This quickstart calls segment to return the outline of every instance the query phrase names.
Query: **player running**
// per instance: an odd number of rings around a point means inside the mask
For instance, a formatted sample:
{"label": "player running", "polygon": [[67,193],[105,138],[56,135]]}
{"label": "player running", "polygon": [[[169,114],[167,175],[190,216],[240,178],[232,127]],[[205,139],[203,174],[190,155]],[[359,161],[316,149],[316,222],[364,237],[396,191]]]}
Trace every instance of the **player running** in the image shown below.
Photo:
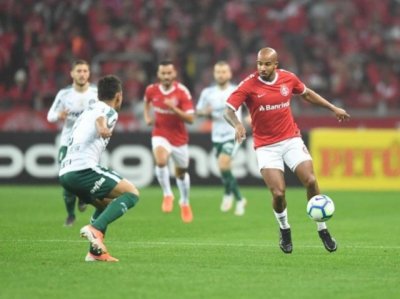
{"label": "player running", "polygon": [[[180,194],[181,217],[183,222],[190,223],[193,219],[193,215],[189,200],[190,182],[190,178],[188,172],[189,161],[188,144],[188,133],[184,123],[193,123],[194,119],[194,112],[191,95],[187,88],[176,80],[176,69],[171,61],[162,61],[158,66],[158,70],[157,75],[160,82],[149,85],[146,89],[144,97],[144,118],[147,125],[153,126],[152,135],[152,147],[156,165],[155,172],[158,181],[162,189],[163,193],[162,211],[166,213],[172,212],[173,208],[174,197],[171,189],[168,163],[170,156],[174,162],[176,181]],[[150,112],[153,107],[154,117]]]}
{"label": "player running", "polygon": [[[247,201],[240,193],[238,184],[232,173],[231,166],[232,159],[238,148],[238,143],[235,143],[235,131],[226,121],[223,116],[226,105],[226,101],[230,95],[237,87],[230,82],[232,75],[230,67],[228,63],[224,61],[219,61],[214,66],[214,78],[216,84],[206,88],[202,91],[196,107],[196,114],[200,116],[212,118],[212,130],[211,137],[218,161],[218,166],[221,174],[221,178],[224,186],[224,193],[220,208],[222,212],[227,212],[232,208],[234,199],[236,203],[234,214],[238,216],[244,215]],[[241,119],[241,109],[239,108],[237,114],[238,118]]]}
{"label": "player running", "polygon": [[95,206],[96,210],[92,216],[91,223],[81,228],[80,232],[81,236],[87,238],[90,243],[90,248],[84,261],[100,261],[115,262],[119,260],[110,255],[103,241],[108,224],[119,218],[137,203],[139,199],[139,193],[136,187],[117,173],[99,165],[99,160],[109,141],[117,120],[122,101],[122,88],[120,80],[114,76],[110,75],[100,79],[98,83],[98,97],[100,101],[93,103],[77,120],[73,128],[69,142],[66,156],[62,162],[59,174],[60,181],[64,188],[70,192],[77,195],[80,199]]}
{"label": "player running", "polygon": [[[71,135],[73,125],[83,111],[97,100],[97,87],[89,83],[90,71],[88,62],[81,60],[77,60],[72,64],[72,68],[70,74],[73,81],[72,85],[60,90],[57,94],[55,99],[48,113],[47,117],[48,121],[53,123],[59,121],[63,121],[63,126],[61,134],[59,151],[58,156],[58,162],[61,163],[66,153],[68,141]],[[64,223],[66,227],[72,226],[76,219],[75,210],[76,196],[65,189],[63,191],[63,196],[67,213],[67,217]],[[84,202],[78,201],[78,209],[82,212],[86,209],[86,205]]]}
{"label": "player running", "polygon": [[[284,253],[292,253],[292,247],[291,232],[287,214],[287,204],[285,196],[284,163],[294,172],[306,189],[308,200],[315,195],[320,194],[320,190],[314,173],[312,159],[301,137],[300,132],[293,118],[290,107],[291,98],[293,94],[301,95],[304,100],[328,109],[334,113],[339,122],[350,119],[349,114],[343,109],[337,107],[309,88],[292,73],[278,68],[278,54],[273,48],[263,48],[257,54],[257,71],[246,78],[232,94],[228,100],[224,116],[235,129],[237,142],[242,142],[246,137],[246,131],[234,112],[245,102],[251,114],[254,143],[259,168],[262,176],[272,195],[272,204],[275,216],[280,226],[280,247]],[[328,231],[325,222],[317,222],[318,233],[326,249],[330,252],[336,251],[337,244]]]}

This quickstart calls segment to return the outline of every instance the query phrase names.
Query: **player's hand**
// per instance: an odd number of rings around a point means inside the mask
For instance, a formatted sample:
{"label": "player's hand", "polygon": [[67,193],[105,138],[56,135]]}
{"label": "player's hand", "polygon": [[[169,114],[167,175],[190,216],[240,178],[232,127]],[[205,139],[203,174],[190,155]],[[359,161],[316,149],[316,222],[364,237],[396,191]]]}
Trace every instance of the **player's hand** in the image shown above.
{"label": "player's hand", "polygon": [[246,138],[246,130],[242,124],[240,123],[235,126],[235,139],[240,145]]}
{"label": "player's hand", "polygon": [[153,122],[153,118],[149,117],[145,117],[145,122],[147,126],[152,126],[154,121]]}
{"label": "player's hand", "polygon": [[64,120],[67,118],[69,111],[70,110],[64,110],[60,112],[59,111],[58,118],[58,119],[63,121]]}
{"label": "player's hand", "polygon": [[173,99],[168,99],[168,98],[164,100],[164,104],[168,107],[173,110],[173,108],[177,107],[176,106],[176,101]]}
{"label": "player's hand", "polygon": [[334,110],[335,115],[338,121],[340,122],[344,121],[348,121],[350,119],[350,115],[343,109],[338,107],[335,107]]}
{"label": "player's hand", "polygon": [[100,128],[98,131],[99,135],[103,138],[110,138],[112,134],[112,131],[106,127],[102,127],[104,128]]}

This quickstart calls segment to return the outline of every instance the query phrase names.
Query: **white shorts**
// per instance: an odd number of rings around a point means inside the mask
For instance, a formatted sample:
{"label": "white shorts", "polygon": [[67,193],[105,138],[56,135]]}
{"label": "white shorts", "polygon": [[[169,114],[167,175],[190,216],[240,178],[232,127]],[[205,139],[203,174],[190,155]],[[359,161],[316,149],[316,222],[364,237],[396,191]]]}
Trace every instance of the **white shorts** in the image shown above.
{"label": "white shorts", "polygon": [[152,148],[154,152],[155,148],[160,146],[164,148],[169,152],[176,167],[181,168],[188,168],[189,166],[189,155],[188,146],[187,144],[180,146],[175,146],[171,145],[169,141],[166,138],[158,136],[153,136],[152,139]]}
{"label": "white shorts", "polygon": [[308,150],[303,141],[299,136],[294,138],[288,139],[277,143],[265,146],[260,147],[256,149],[256,153],[259,169],[270,168],[279,169],[284,171],[284,163],[294,172],[297,166],[301,163],[305,161],[312,160],[311,156],[308,151]]}

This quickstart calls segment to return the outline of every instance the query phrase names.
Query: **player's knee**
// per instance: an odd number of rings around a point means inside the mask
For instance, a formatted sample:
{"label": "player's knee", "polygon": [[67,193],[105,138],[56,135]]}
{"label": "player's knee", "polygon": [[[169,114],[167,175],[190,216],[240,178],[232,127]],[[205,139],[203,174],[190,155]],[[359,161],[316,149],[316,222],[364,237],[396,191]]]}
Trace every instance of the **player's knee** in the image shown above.
{"label": "player's knee", "polygon": [[188,173],[188,169],[186,168],[176,168],[175,171],[176,178],[182,179],[181,180],[185,178],[185,174]]}
{"label": "player's knee", "polygon": [[280,200],[284,200],[285,196],[285,190],[281,188],[271,188],[271,192],[274,199],[279,201]]}
{"label": "player's knee", "polygon": [[128,192],[127,192],[123,194],[124,202],[126,205],[128,209],[129,209],[135,206],[139,200],[139,196],[136,194]]}
{"label": "player's knee", "polygon": [[303,183],[304,185],[307,189],[311,188],[315,188],[315,187],[317,184],[316,177],[313,175],[309,175],[304,181]]}
{"label": "player's knee", "polygon": [[167,166],[167,162],[169,161],[156,161],[155,163],[157,167],[158,167],[162,168]]}

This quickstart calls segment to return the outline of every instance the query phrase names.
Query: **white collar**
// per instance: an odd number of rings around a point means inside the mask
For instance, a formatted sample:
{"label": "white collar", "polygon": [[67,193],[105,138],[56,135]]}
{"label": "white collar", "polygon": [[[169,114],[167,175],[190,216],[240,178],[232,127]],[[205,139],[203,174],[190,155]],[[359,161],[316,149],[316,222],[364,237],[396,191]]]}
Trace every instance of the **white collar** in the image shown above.
{"label": "white collar", "polygon": [[170,88],[167,90],[165,90],[162,84],[159,84],[159,90],[160,90],[162,94],[166,95],[169,94],[174,91],[176,87],[175,86],[173,83]]}
{"label": "white collar", "polygon": [[267,81],[263,80],[260,76],[258,76],[258,80],[265,84],[270,85],[274,85],[278,79],[279,75],[278,72],[275,72],[275,78],[271,81]]}

